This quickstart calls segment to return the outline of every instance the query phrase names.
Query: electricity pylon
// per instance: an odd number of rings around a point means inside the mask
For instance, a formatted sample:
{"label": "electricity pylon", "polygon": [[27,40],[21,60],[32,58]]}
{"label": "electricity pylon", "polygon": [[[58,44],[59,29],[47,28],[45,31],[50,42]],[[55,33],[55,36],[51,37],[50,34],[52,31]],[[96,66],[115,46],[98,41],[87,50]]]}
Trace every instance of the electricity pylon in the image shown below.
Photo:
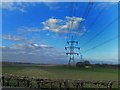
{"label": "electricity pylon", "polygon": [[68,64],[71,65],[72,65],[72,61],[74,66],[75,64],[75,57],[73,56],[78,55],[79,55],[79,52],[75,52],[75,49],[80,50],[80,47],[75,46],[78,45],[78,41],[72,40],[72,38],[69,42],[68,40],[67,43],[69,46],[67,46],[66,45],[65,50],[67,50],[69,51],[65,54],[69,56],[69,60]]}

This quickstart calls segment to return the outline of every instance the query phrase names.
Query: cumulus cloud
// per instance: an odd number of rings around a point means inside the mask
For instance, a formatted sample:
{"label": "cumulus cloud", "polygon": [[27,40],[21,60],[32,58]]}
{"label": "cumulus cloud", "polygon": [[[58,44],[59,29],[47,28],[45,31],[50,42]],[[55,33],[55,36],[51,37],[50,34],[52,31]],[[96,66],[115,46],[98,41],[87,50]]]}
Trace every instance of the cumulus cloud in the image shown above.
{"label": "cumulus cloud", "polygon": [[81,23],[82,22],[85,20],[82,18],[73,16],[73,17],[66,16],[65,20],[53,18],[50,18],[43,22],[42,23],[44,27],[43,30],[48,30],[52,32],[59,33],[69,33],[69,29],[71,31],[72,30],[75,34],[75,32],[78,33],[74,30],[80,29],[78,28],[82,28]]}
{"label": "cumulus cloud", "polygon": [[44,22],[41,23],[45,26],[44,27],[43,29],[45,30],[49,30],[53,32],[60,32],[60,25],[63,21],[63,20],[51,18],[49,19]]}
{"label": "cumulus cloud", "polygon": [[81,21],[82,23],[85,19],[78,17],[73,16],[73,17],[66,16],[67,22],[66,21],[67,28],[70,28],[71,30],[75,30],[79,28],[80,26],[81,28]]}

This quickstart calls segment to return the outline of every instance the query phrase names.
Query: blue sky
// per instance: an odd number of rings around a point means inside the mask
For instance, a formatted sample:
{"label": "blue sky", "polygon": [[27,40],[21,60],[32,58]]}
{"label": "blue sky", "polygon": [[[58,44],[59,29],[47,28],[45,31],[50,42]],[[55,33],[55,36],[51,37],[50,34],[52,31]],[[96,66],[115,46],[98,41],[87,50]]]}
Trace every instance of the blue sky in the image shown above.
{"label": "blue sky", "polygon": [[[64,48],[67,44],[66,45],[66,41],[70,39],[69,35],[73,35],[75,40],[79,40],[79,45],[81,48],[81,52],[84,58],[85,59],[99,61],[113,61],[117,62],[118,54],[118,40],[117,38],[101,46],[89,51],[90,52],[83,53],[87,50],[108,40],[109,40],[114,37],[118,36],[118,23],[116,18],[118,17],[118,7],[117,3],[93,3],[93,6],[87,2],[85,3],[80,2],[72,3],[74,2],[48,3],[49,2],[43,3],[13,3],[15,2],[10,3],[6,2],[8,3],[3,3],[2,10],[2,48],[4,48],[3,53],[3,59],[6,60],[22,61],[24,59],[28,62],[35,62],[31,60],[30,60],[29,56],[33,55],[32,59],[33,58],[36,59],[36,62],[46,63],[50,62],[53,63],[66,63],[69,57],[65,56],[65,52]],[[104,32],[100,33],[97,37],[93,38],[97,33],[102,32],[100,31],[104,30]],[[22,57],[17,57],[17,54],[23,56],[23,59],[18,59]],[[106,28],[105,28],[110,22],[114,21],[113,23]],[[76,57],[79,62],[80,58],[81,57]],[[48,59],[54,59],[54,61],[53,62]],[[71,20],[73,20],[73,22],[71,25]],[[93,39],[89,42],[89,41],[92,37]],[[45,48],[42,51],[41,48]],[[40,52],[38,49],[40,48]],[[53,54],[50,56],[48,55]],[[38,59],[41,58],[41,60]],[[38,51],[36,52],[37,49]]]}

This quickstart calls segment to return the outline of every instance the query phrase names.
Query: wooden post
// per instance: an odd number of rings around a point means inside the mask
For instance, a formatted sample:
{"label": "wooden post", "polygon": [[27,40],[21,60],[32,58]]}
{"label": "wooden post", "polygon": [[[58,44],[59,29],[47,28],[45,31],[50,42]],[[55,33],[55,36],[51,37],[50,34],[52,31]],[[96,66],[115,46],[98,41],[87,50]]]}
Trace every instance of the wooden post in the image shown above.
{"label": "wooden post", "polygon": [[61,90],[62,86],[62,83],[60,81],[59,86],[60,90]]}
{"label": "wooden post", "polygon": [[112,82],[108,82],[107,87],[108,90],[112,90]]}
{"label": "wooden post", "polygon": [[110,90],[112,90],[112,83],[111,81],[109,86]]}
{"label": "wooden post", "polygon": [[30,85],[29,86],[30,89],[32,86],[32,82],[33,81],[29,80]]}
{"label": "wooden post", "polygon": [[84,84],[84,82],[79,83],[81,84],[81,90],[83,90]]}
{"label": "wooden post", "polygon": [[53,86],[53,82],[51,80],[50,82],[50,86],[51,90],[52,90]]}
{"label": "wooden post", "polygon": [[79,82],[75,83],[78,84],[76,86],[76,90],[79,90],[80,86],[80,83]]}
{"label": "wooden post", "polygon": [[99,84],[97,83],[96,82],[97,87],[96,90],[99,90],[99,86],[98,88]]}
{"label": "wooden post", "polygon": [[40,87],[43,88],[44,84],[44,80],[42,79],[40,79]]}
{"label": "wooden post", "polygon": [[109,83],[107,83],[107,90],[109,90]]}
{"label": "wooden post", "polygon": [[17,85],[19,88],[19,79],[17,79]]}
{"label": "wooden post", "polygon": [[2,86],[5,86],[5,79],[3,75],[2,78]]}
{"label": "wooden post", "polygon": [[64,89],[69,90],[68,83],[68,81],[64,81]]}
{"label": "wooden post", "polygon": [[7,80],[6,84],[8,85],[5,86],[10,86],[9,81],[11,80],[7,79],[6,82]]}
{"label": "wooden post", "polygon": [[30,85],[30,82],[28,78],[27,80],[27,87],[31,86]]}
{"label": "wooden post", "polygon": [[2,86],[5,86],[5,78],[6,77],[2,76]]}

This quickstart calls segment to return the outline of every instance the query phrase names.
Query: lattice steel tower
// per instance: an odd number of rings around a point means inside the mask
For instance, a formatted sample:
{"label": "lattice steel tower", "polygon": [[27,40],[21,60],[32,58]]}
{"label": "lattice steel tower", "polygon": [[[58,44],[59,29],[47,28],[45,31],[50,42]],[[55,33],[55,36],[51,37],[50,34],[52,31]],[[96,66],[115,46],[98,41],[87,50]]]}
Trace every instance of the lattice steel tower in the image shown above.
{"label": "lattice steel tower", "polygon": [[74,51],[76,50],[80,50],[80,47],[76,46],[77,44],[78,46],[78,41],[73,40],[73,36],[72,38],[69,42],[68,40],[67,43],[69,46],[67,46],[66,45],[65,50],[67,50],[69,51],[65,54],[68,55],[69,55],[69,60],[68,64],[71,65],[72,65],[72,61],[75,66],[75,57],[73,56],[78,55],[79,55],[79,52]]}

